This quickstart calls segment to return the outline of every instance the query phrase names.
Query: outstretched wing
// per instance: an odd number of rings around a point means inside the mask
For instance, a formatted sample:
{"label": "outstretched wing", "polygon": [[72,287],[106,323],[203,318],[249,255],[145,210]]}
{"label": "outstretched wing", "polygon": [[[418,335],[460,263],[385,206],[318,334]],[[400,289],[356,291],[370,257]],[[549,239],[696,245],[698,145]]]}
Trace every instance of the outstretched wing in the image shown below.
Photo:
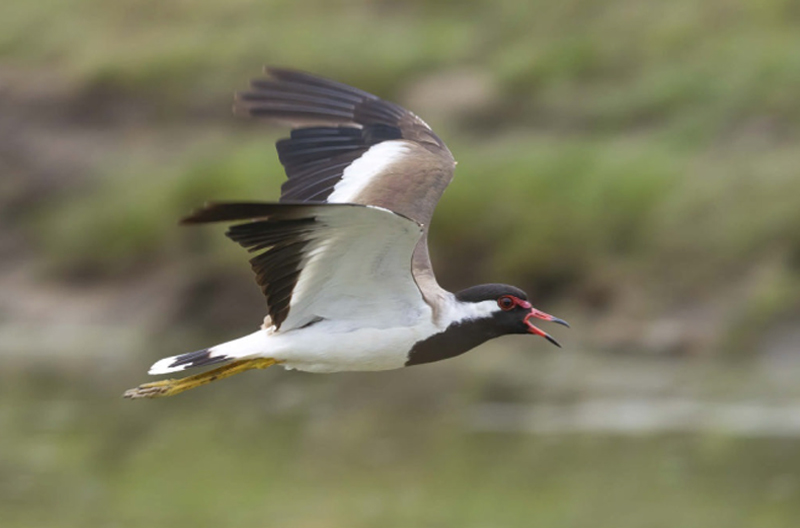
{"label": "outstretched wing", "polygon": [[385,101],[371,94],[340,83],[301,72],[275,68],[266,68],[267,77],[251,81],[251,90],[237,94],[235,110],[251,116],[270,119],[289,124],[293,129],[291,136],[277,142],[277,151],[288,177],[282,188],[281,201],[344,203],[357,203],[375,205],[395,211],[427,226],[438,201],[453,176],[455,161],[442,140],[419,117],[396,104]]}
{"label": "outstretched wing", "polygon": [[250,262],[267,301],[272,324],[284,331],[302,327],[323,319],[351,320],[376,326],[412,323],[428,309],[411,273],[412,253],[422,234],[422,225],[391,211],[373,206],[337,204],[219,203],[209,205],[184,219],[183,223],[249,220],[230,227],[226,235],[252,252],[258,253]]}
{"label": "outstretched wing", "polygon": [[251,90],[237,94],[235,110],[239,113],[289,124],[293,129],[290,137],[278,141],[276,147],[288,178],[282,187],[281,202],[350,203],[379,206],[409,218],[423,225],[425,232],[413,254],[413,273],[429,303],[434,306],[445,292],[437,284],[430,263],[427,246],[427,231],[436,205],[453,176],[455,161],[445,144],[424,121],[408,110],[350,86],[302,72],[276,68],[265,68],[266,77],[251,81]]}

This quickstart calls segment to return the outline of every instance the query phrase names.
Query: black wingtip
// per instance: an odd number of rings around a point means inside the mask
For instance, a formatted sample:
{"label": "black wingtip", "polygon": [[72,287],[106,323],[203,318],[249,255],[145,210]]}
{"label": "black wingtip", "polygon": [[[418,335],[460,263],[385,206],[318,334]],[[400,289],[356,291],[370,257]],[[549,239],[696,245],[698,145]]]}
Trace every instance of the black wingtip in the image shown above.
{"label": "black wingtip", "polygon": [[275,213],[276,208],[276,204],[265,202],[207,202],[204,206],[194,211],[179,221],[179,225],[188,225],[204,223],[241,220],[246,220],[267,217]]}
{"label": "black wingtip", "polygon": [[218,204],[211,202],[207,202],[202,206],[195,209],[189,214],[183,217],[179,221],[179,225],[191,225],[216,221],[216,209]]}
{"label": "black wingtip", "polygon": [[192,211],[190,214],[179,219],[178,224],[181,225],[189,225],[198,224],[204,222],[199,218],[202,216],[203,208]]}

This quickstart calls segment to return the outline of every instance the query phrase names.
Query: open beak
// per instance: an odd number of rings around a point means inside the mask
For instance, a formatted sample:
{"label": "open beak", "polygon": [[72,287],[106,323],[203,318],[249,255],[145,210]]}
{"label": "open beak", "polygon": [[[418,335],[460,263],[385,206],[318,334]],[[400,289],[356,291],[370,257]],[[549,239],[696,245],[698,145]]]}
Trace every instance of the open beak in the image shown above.
{"label": "open beak", "polygon": [[531,311],[525,316],[524,321],[528,328],[529,333],[541,336],[560,348],[561,346],[554,338],[534,325],[530,320],[536,318],[555,323],[565,326],[569,328],[570,326],[567,322],[561,319],[540,311],[531,307]]}

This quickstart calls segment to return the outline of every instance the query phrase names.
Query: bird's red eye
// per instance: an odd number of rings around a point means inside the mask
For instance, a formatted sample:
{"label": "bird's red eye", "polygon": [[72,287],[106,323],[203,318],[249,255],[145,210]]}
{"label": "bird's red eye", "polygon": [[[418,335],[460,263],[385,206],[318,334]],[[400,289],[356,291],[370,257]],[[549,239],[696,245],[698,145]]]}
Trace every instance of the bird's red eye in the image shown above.
{"label": "bird's red eye", "polygon": [[514,300],[511,296],[504,296],[499,298],[497,302],[499,307],[504,311],[508,311],[514,308],[516,304]]}

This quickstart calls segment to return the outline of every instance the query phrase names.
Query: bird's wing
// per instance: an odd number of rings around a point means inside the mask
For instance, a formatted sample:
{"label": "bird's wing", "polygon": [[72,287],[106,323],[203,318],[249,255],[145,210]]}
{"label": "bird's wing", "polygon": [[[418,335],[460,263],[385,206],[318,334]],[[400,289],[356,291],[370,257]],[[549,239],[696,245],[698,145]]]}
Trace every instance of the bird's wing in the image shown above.
{"label": "bird's wing", "polygon": [[284,331],[302,327],[323,319],[352,321],[377,327],[384,325],[411,324],[429,310],[411,273],[412,254],[423,232],[420,224],[386,209],[355,204],[219,203],[209,205],[184,219],[182,223],[197,223],[248,220],[231,226],[227,233],[230,238],[257,255],[250,261],[266,299],[272,323]]}
{"label": "bird's wing", "polygon": [[446,292],[439,287],[431,268],[427,245],[427,231],[436,205],[453,176],[455,161],[445,144],[422,119],[402,107],[350,86],[302,72],[276,68],[265,68],[266,77],[251,81],[251,90],[237,94],[235,109],[238,113],[288,124],[292,129],[290,137],[278,141],[275,147],[289,179],[282,186],[281,202],[352,203],[379,206],[423,224],[424,234],[414,253],[412,269],[427,301],[434,307]]}
{"label": "bird's wing", "polygon": [[374,205],[397,212],[427,226],[438,200],[452,178],[455,162],[452,155],[440,138],[419,117],[399,106],[347,85],[301,72],[275,68],[266,68],[267,77],[251,81],[251,90],[237,94],[235,109],[239,113],[289,124],[292,128],[291,136],[276,142],[277,152],[289,178],[282,186],[281,201],[300,202],[354,203]]}

